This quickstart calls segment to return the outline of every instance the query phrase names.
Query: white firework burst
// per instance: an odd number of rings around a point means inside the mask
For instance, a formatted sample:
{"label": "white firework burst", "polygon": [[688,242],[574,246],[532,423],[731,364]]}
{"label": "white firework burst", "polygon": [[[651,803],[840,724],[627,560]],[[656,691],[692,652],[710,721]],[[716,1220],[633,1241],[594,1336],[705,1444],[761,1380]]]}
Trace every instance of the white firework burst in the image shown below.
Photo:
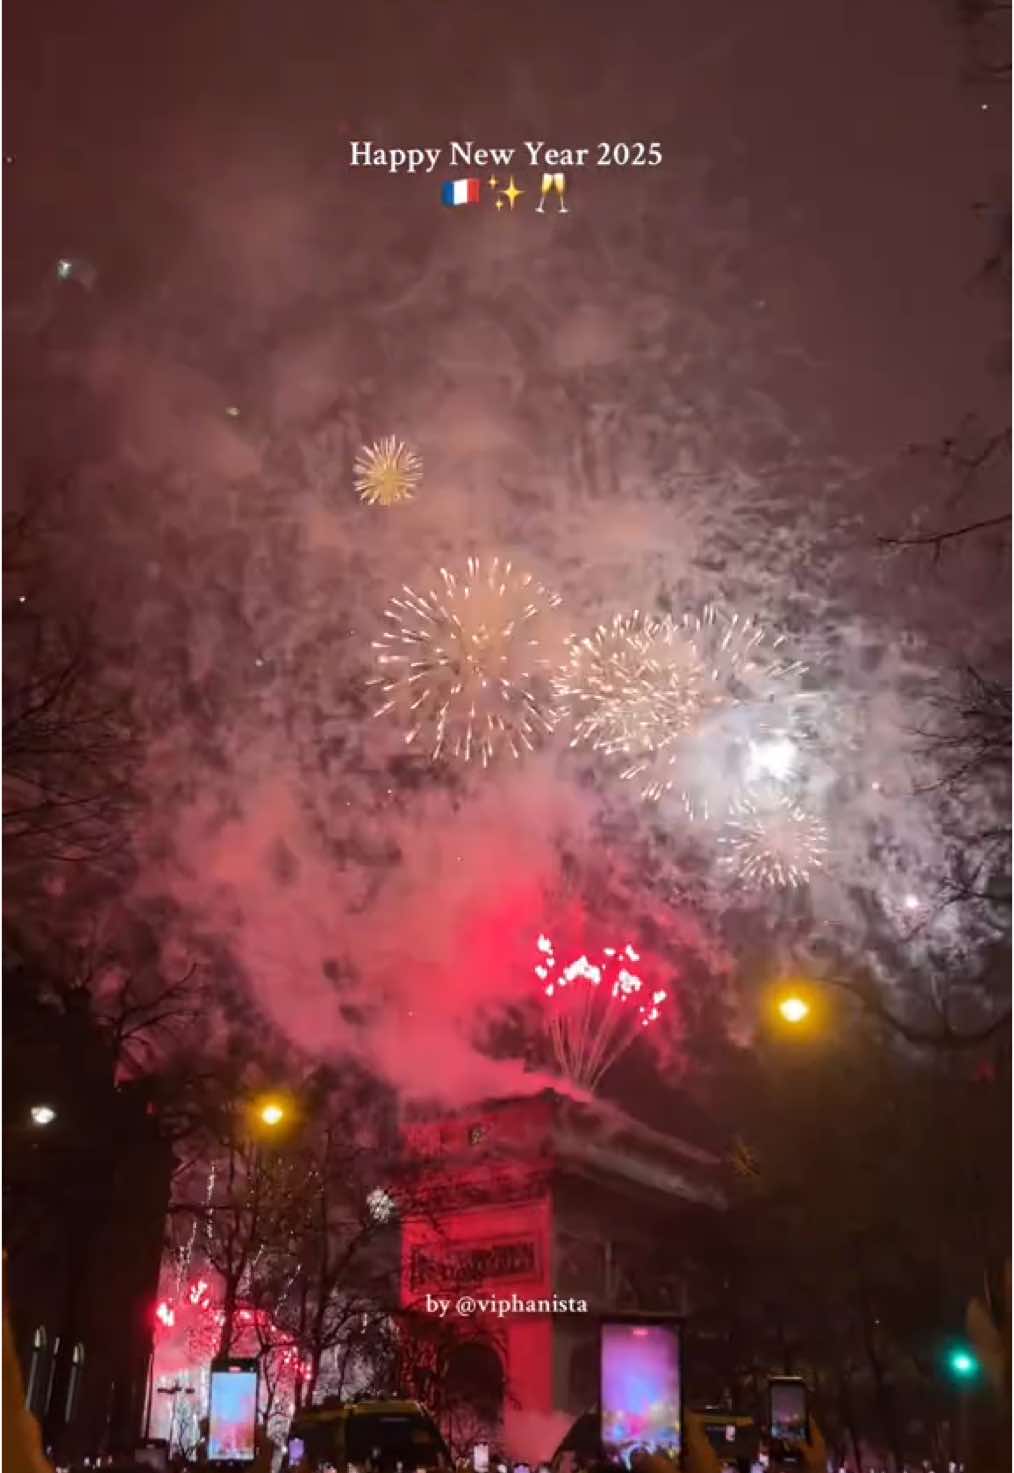
{"label": "white firework burst", "polygon": [[548,701],[549,665],[541,651],[547,613],[561,601],[533,578],[494,557],[485,567],[475,558],[469,559],[464,579],[441,568],[442,587],[422,596],[405,586],[402,597],[392,598],[385,615],[393,626],[373,645],[384,674],[370,681],[388,698],[375,714],[397,710],[408,723],[406,745],[425,741],[433,761],[446,754],[468,761],[478,759],[485,768],[503,746],[518,758],[554,728],[554,716]]}
{"label": "white firework burst", "polygon": [[667,621],[667,641],[695,665],[697,688],[707,693],[696,719],[666,736],[661,726],[656,740],[628,752],[631,758],[619,776],[636,784],[644,801],[657,802],[671,795],[689,819],[706,821],[727,816],[734,804],[750,797],[759,783],[786,782],[797,773],[803,757],[799,741],[789,739],[787,727],[794,726],[799,703],[809,699],[800,692],[800,679],[807,667],[783,653],[784,636],[772,637],[758,621],[735,614],[725,614],[709,604],[700,615],[686,615],[679,621]]}
{"label": "white firework burst", "polygon": [[759,620],[709,604],[698,615],[685,614],[676,626],[693,645],[716,683],[742,699],[758,698],[775,683],[793,682],[806,671],[806,665],[788,658],[784,649],[785,635],[773,635]]}
{"label": "white firework burst", "polygon": [[718,841],[725,848],[723,863],[745,882],[758,887],[795,888],[808,883],[814,871],[823,867],[828,849],[828,831],[822,820],[802,807],[787,795],[775,793],[758,802],[747,800],[734,805],[731,817]]}
{"label": "white firework burst", "polygon": [[365,503],[388,506],[411,500],[422,476],[422,462],[404,443],[391,436],[361,449],[354,465],[354,486]]}
{"label": "white firework burst", "polygon": [[706,712],[722,701],[722,695],[694,648],[669,619],[656,619],[636,611],[599,626],[588,638],[569,640],[567,662],[552,683],[559,710],[573,721],[572,746],[585,743],[609,755],[633,756],[665,750],[685,731],[700,721]]}

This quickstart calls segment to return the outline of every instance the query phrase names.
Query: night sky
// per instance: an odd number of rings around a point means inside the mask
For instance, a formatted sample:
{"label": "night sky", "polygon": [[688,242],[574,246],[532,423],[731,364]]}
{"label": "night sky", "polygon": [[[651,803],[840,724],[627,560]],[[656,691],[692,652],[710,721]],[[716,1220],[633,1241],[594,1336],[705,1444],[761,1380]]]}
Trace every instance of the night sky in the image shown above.
{"label": "night sky", "polygon": [[[927,794],[919,728],[958,664],[1001,660],[1010,560],[996,536],[953,543],[944,555],[879,545],[1005,510],[1005,476],[964,489],[928,446],[957,433],[972,447],[1006,422],[1002,308],[977,279],[992,242],[977,204],[995,200],[1006,171],[1007,99],[966,79],[966,47],[945,6],[927,0],[516,6],[448,4],[53,4],[9,12],[5,147],[8,507],[38,506],[51,572],[33,596],[61,618],[92,617],[110,686],[131,688],[145,750],[133,872],[98,907],[112,933],[132,906],[166,905],[165,958],[227,956],[238,990],[311,1056],[351,1049],[409,1092],[434,1087],[418,1060],[439,1049],[446,1095],[520,1085],[520,1065],[476,1052],[502,1007],[529,997],[532,938],[568,905],[603,906],[690,985],[725,994],[747,950],[773,965],[806,954],[816,937],[873,967],[973,955],[981,939],[963,918],[933,909],[956,816]],[[441,568],[498,552],[561,593],[560,635],[632,608],[681,612],[712,600],[763,619],[809,667],[821,731],[804,796],[827,817],[833,858],[804,894],[746,899],[715,876],[708,837],[639,802],[608,764],[568,757],[561,741],[524,765],[475,774],[408,761],[396,722],[375,720],[367,679],[386,601],[404,582],[428,589]],[[518,150],[512,168],[526,194],[515,213],[441,207],[440,182],[467,170],[408,175],[350,166],[350,142],[446,149],[451,138]],[[525,163],[524,138],[593,150],[600,140],[659,141],[661,167],[572,170],[565,216],[533,214],[539,174]],[[426,471],[414,503],[390,508],[360,506],[351,483],[357,450],[388,434],[416,448]]]}

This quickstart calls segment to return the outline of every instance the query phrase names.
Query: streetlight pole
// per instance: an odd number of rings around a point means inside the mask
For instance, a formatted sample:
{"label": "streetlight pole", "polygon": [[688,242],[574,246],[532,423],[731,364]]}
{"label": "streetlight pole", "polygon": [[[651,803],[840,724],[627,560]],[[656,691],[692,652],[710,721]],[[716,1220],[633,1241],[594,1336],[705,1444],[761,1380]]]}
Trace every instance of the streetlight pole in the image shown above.
{"label": "streetlight pole", "polygon": [[958,1347],[951,1352],[948,1358],[949,1369],[958,1382],[957,1446],[955,1450],[959,1461],[963,1465],[967,1464],[969,1452],[969,1431],[970,1393],[980,1368],[978,1360],[968,1348]]}

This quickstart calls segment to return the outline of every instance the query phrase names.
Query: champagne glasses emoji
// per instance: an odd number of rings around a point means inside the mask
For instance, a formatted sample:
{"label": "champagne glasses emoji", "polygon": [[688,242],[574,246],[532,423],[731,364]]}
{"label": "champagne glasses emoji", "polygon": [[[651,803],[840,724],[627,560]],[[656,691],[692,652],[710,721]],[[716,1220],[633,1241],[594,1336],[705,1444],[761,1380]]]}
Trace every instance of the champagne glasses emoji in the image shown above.
{"label": "champagne glasses emoji", "polygon": [[541,177],[540,193],[541,197],[535,213],[544,213],[547,196],[555,191],[559,198],[559,213],[569,213],[565,204],[564,199],[566,188],[566,176],[562,173],[543,173]]}

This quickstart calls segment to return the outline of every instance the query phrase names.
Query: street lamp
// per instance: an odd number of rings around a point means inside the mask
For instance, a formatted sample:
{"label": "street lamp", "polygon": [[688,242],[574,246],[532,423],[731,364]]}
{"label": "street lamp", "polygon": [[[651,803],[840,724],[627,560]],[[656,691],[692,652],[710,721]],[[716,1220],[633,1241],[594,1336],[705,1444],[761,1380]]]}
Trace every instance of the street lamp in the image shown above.
{"label": "street lamp", "polygon": [[800,1024],[809,1016],[811,1010],[809,1004],[798,994],[793,993],[782,998],[778,1004],[778,1012],[783,1020],[793,1026]]}
{"label": "street lamp", "polygon": [[303,1114],[299,1100],[290,1092],[280,1089],[247,1095],[238,1103],[233,1125],[241,1127],[244,1139],[251,1145],[260,1145],[266,1149],[278,1149],[291,1138],[302,1122]]}
{"label": "street lamp", "polygon": [[32,1123],[37,1126],[44,1127],[52,1123],[56,1118],[56,1110],[50,1105],[43,1103],[32,1105],[29,1112]]}
{"label": "street lamp", "polygon": [[273,1133],[283,1126],[291,1123],[294,1118],[293,1101],[282,1092],[272,1092],[255,1097],[248,1103],[249,1119],[255,1129],[264,1129]]}
{"label": "street lamp", "polygon": [[282,1123],[286,1114],[284,1107],[276,1100],[269,1100],[262,1103],[258,1109],[258,1117],[263,1124],[272,1128]]}

